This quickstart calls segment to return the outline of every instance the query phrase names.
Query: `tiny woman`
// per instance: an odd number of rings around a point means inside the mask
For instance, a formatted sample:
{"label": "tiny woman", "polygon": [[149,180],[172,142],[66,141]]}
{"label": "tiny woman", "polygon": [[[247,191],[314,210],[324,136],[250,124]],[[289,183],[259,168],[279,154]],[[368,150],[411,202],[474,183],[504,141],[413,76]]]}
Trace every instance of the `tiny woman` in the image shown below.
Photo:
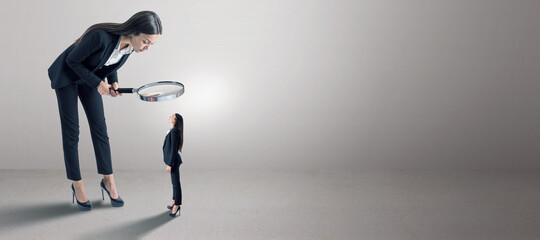
{"label": "tiny woman", "polygon": [[[102,95],[119,96],[117,71],[126,61],[133,51],[139,53],[147,50],[160,37],[162,30],[160,19],[153,11],[140,11],[123,23],[99,23],[91,26],[55,60],[48,70],[51,86],[56,93],[60,116],[65,167],[68,179],[73,181],[71,189],[79,210],[88,211],[92,209],[92,204],[87,198],[79,167],[78,145],[79,137],[78,98],[81,102],[88,120],[97,166],[98,173],[104,176],[99,184],[100,188],[108,193],[112,207],[120,207],[124,205],[124,201],[119,197],[114,181],[109,141],[103,107]],[[107,84],[104,79],[108,80]]]}
{"label": "tiny woman", "polygon": [[182,163],[181,155],[178,153],[182,151],[183,141],[183,119],[181,115],[176,113],[169,117],[168,121],[171,127],[166,137],[165,138],[163,147],[164,161],[167,166],[165,171],[171,173],[171,180],[173,188],[173,193],[172,200],[171,204],[166,207],[172,211],[168,214],[172,217],[175,217],[180,211],[180,206],[182,203],[182,195],[180,181],[180,175],[179,168]]}

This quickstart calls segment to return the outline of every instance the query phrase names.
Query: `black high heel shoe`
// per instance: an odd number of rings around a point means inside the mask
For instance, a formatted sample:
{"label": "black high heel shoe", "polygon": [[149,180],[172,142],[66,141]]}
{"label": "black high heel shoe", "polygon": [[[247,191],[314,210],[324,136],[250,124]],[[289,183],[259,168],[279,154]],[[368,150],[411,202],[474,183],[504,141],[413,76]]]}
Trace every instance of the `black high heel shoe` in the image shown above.
{"label": "black high heel shoe", "polygon": [[116,199],[113,199],[110,195],[109,191],[105,188],[105,186],[103,182],[103,180],[101,180],[100,184],[102,195],[102,200],[104,200],[104,196],[103,191],[107,192],[108,195],[111,201],[111,205],[114,207],[122,207],[124,205],[124,201],[123,200],[120,196]]}
{"label": "black high heel shoe", "polygon": [[[79,202],[77,198],[77,202],[78,210],[81,211],[90,211],[92,209],[92,205],[90,201],[89,200],[83,203]],[[74,203],[76,198],[74,188],[72,183],[71,188],[73,193],[72,198],[72,203]]]}
{"label": "black high heel shoe", "polygon": [[169,205],[167,205],[167,209],[172,210],[174,205],[173,203],[173,206]]}
{"label": "black high heel shoe", "polygon": [[[180,211],[181,207],[180,205],[177,205],[178,207],[177,211],[174,213],[171,212],[170,214],[169,212],[169,216],[172,217],[176,217],[177,214],[180,215]],[[171,208],[172,210],[172,207]]]}

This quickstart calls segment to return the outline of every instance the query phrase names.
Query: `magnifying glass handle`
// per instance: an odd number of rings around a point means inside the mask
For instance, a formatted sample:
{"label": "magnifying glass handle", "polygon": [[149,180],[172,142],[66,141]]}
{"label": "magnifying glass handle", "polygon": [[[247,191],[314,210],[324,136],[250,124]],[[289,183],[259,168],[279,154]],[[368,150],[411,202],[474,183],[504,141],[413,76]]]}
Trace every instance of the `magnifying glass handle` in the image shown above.
{"label": "magnifying glass handle", "polygon": [[134,93],[135,91],[135,89],[133,88],[119,88],[115,91],[118,91],[120,93]]}

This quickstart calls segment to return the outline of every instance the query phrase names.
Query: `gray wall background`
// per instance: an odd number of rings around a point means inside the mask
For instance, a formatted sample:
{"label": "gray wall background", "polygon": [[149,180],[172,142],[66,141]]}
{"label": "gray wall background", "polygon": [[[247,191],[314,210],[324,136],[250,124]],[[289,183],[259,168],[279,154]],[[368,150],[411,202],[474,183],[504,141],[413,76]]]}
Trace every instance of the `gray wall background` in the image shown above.
{"label": "gray wall background", "polygon": [[[122,22],[139,10],[153,10],[160,15],[164,28],[163,37],[147,52],[133,55],[119,72],[120,86],[133,87],[158,80],[176,80],[186,84],[186,93],[178,100],[162,103],[140,102],[133,94],[104,100],[115,169],[159,169],[163,168],[161,148],[168,126],[167,117],[175,111],[185,116],[184,166],[192,168],[300,169],[305,168],[504,169],[540,168],[540,46],[540,1],[466,0],[318,0],[145,1],[124,0],[118,1],[27,1],[3,1],[0,10],[1,44],[0,77],[4,91],[1,95],[1,142],[0,169],[63,169],[60,128],[56,98],[46,74],[47,68],[58,55],[90,25],[99,22]],[[84,112],[80,106],[80,155],[82,168],[95,169],[93,150]]]}

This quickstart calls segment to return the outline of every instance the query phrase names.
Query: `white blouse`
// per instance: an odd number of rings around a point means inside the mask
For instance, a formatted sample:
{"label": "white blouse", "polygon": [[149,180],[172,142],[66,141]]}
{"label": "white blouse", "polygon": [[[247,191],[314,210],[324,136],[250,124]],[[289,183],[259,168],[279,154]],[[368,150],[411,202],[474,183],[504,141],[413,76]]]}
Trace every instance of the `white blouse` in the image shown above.
{"label": "white blouse", "polygon": [[112,65],[118,63],[123,56],[124,55],[129,54],[133,52],[133,47],[130,45],[129,45],[123,49],[119,50],[120,46],[123,36],[122,35],[119,39],[117,44],[111,55],[107,61],[104,65],[105,66],[107,66]]}

